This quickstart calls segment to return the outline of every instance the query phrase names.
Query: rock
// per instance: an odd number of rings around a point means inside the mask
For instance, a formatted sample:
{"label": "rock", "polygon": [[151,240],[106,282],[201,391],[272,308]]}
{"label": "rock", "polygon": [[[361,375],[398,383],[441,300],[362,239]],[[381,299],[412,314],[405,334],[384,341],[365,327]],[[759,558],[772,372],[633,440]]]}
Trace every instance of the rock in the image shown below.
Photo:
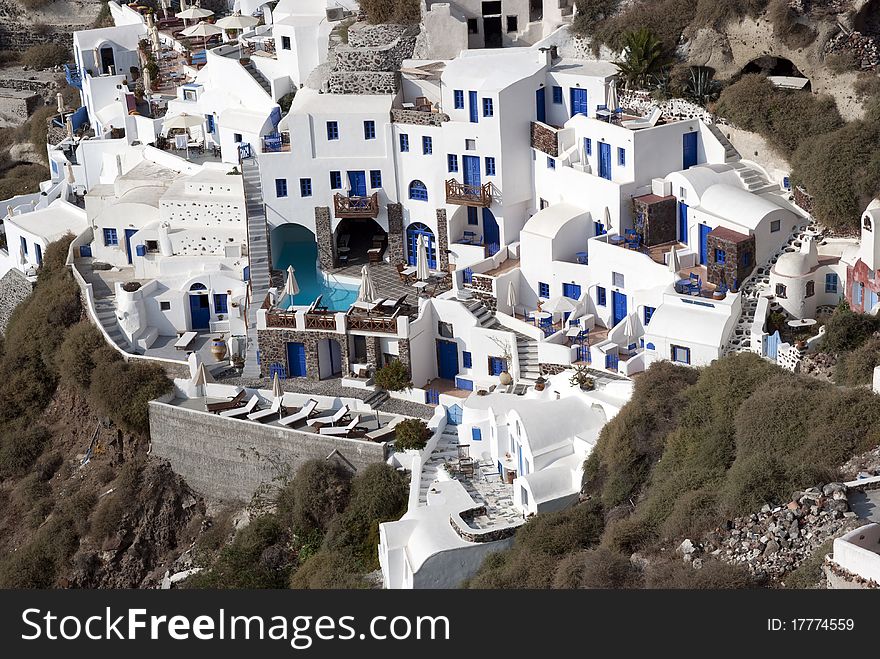
{"label": "rock", "polygon": [[695,569],[701,569],[703,565],[703,560],[700,558],[695,558],[692,563],[692,567]]}
{"label": "rock", "polygon": [[796,500],[789,502],[786,506],[788,510],[793,511],[798,509],[799,505]]}
{"label": "rock", "polygon": [[851,511],[848,511],[843,514],[844,518],[848,518],[850,519],[858,517],[856,513]]}
{"label": "rock", "polygon": [[767,544],[764,550],[764,556],[771,556],[777,553],[780,547],[778,543],[774,540],[770,540]]}
{"label": "rock", "polygon": [[649,564],[649,560],[642,554],[638,552],[634,552],[630,557],[630,563],[635,567],[641,569],[647,568]]}
{"label": "rock", "polygon": [[761,511],[763,513],[769,513],[771,510],[771,508],[769,504],[764,504],[766,505],[762,506]]}
{"label": "rock", "polygon": [[687,556],[694,553],[695,549],[693,542],[689,539],[685,539],[679,546],[676,551],[678,553]]}

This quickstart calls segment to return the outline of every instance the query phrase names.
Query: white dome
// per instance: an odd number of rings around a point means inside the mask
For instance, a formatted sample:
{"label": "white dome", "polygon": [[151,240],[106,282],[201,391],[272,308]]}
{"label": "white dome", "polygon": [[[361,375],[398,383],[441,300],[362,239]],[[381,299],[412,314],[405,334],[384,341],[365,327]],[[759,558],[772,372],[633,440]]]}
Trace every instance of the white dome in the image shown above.
{"label": "white dome", "polygon": [[774,270],[777,275],[788,277],[799,277],[808,273],[811,268],[807,255],[799,252],[789,252],[780,256],[775,265]]}

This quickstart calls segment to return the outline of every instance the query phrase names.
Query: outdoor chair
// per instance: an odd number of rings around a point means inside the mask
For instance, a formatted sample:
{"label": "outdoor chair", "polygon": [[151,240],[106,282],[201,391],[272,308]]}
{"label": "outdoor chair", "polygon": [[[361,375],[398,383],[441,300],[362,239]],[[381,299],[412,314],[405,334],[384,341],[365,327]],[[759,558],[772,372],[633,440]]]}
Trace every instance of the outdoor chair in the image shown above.
{"label": "outdoor chair", "polygon": [[304,421],[310,418],[316,411],[318,403],[313,399],[309,399],[302,407],[294,413],[279,419],[279,425],[290,427],[300,421]]}
{"label": "outdoor chair", "polygon": [[224,411],[237,409],[243,405],[246,395],[246,390],[240,389],[236,395],[228,401],[206,404],[206,411],[212,413],[218,413]]}
{"label": "outdoor chair", "polygon": [[689,273],[689,283],[686,285],[689,293],[696,296],[700,295],[702,288],[702,284],[701,277],[694,273]]}
{"label": "outdoor chair", "polygon": [[350,411],[347,405],[343,405],[343,406],[331,414],[322,416],[316,416],[311,418],[307,421],[307,425],[311,427],[317,426],[319,428],[328,425],[335,425],[341,422],[346,422],[350,420]]}
{"label": "outdoor chair", "polygon": [[632,229],[625,230],[625,239],[624,241],[626,248],[638,250],[641,244],[641,239],[639,235],[636,231]]}
{"label": "outdoor chair", "polygon": [[404,264],[397,264],[396,267],[398,274],[400,278],[403,283],[408,285],[412,283],[415,278],[415,274],[405,274],[404,272],[408,267]]}
{"label": "outdoor chair", "polygon": [[245,406],[240,408],[223,411],[220,414],[220,416],[231,418],[237,418],[246,416],[255,411],[259,403],[260,399],[259,395],[254,394]]}
{"label": "outdoor chair", "polygon": [[366,431],[362,428],[358,429],[358,425],[360,422],[360,416],[356,414],[346,426],[326,427],[321,427],[318,432],[323,435],[350,437],[356,434],[364,434]]}
{"label": "outdoor chair", "polygon": [[398,423],[404,419],[400,416],[396,416],[388,423],[384,426],[378,429],[370,431],[365,434],[365,438],[375,442],[383,441],[395,433],[395,428]]}
{"label": "outdoor chair", "polygon": [[276,416],[280,419],[284,411],[283,404],[283,396],[279,396],[274,399],[271,407],[267,409],[250,413],[247,417],[250,421],[262,421]]}

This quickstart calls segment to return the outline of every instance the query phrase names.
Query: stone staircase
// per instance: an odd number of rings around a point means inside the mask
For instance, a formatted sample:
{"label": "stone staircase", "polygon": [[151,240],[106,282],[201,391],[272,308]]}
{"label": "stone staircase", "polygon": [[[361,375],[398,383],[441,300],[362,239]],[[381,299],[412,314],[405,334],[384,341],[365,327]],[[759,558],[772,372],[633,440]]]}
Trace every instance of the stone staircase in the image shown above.
{"label": "stone staircase", "polygon": [[538,342],[534,339],[515,330],[504,326],[498,320],[493,312],[484,306],[483,301],[473,300],[464,305],[478,321],[480,327],[488,329],[496,329],[513,332],[516,337],[520,376],[519,380],[527,383],[535,381],[540,375],[540,370],[538,356]]}
{"label": "stone staircase", "polygon": [[707,124],[706,125],[709,130],[724,147],[725,151],[725,163],[731,163],[741,161],[741,156],[737,150],[723,133],[723,131],[715,124]]}
{"label": "stone staircase", "polygon": [[437,479],[440,468],[448,461],[458,459],[458,435],[456,426],[447,426],[444,430],[436,447],[424,464],[420,476],[420,488],[419,505],[427,505],[427,493],[429,489]]}
{"label": "stone staircase", "polygon": [[378,410],[384,403],[390,399],[390,395],[385,390],[377,389],[364,399],[363,402],[368,405],[374,410]]}
{"label": "stone staircase", "polygon": [[119,326],[115,311],[116,311],[114,298],[95,299],[95,307],[98,320],[113,342],[122,350],[128,352],[134,352],[131,345],[121,330]]}
{"label": "stone staircase", "polygon": [[255,159],[243,160],[241,164],[246,202],[250,283],[251,294],[248,309],[247,354],[242,376],[249,378],[258,378],[260,373],[256,352],[258,347],[256,326],[257,314],[268,292],[270,284],[270,255],[268,241],[268,232],[264,207],[259,168]]}
{"label": "stone staircase", "polygon": [[758,194],[762,192],[773,190],[779,190],[779,185],[768,180],[764,174],[757,169],[740,160],[729,163],[733,168],[743,185],[745,189],[752,193]]}
{"label": "stone staircase", "polygon": [[242,65],[245,70],[262,88],[271,99],[272,96],[271,85],[267,79],[256,68],[252,61],[250,61],[246,64]]}

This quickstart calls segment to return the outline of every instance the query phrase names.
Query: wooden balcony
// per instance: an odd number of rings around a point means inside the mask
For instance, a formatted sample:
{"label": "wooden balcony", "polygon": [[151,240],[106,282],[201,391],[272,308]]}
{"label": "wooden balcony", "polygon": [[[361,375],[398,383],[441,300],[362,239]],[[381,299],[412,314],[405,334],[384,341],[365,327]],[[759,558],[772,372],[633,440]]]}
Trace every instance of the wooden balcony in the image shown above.
{"label": "wooden balcony", "polygon": [[397,334],[398,327],[396,315],[392,316],[380,316],[358,315],[350,314],[347,319],[347,325],[349,330],[356,330],[392,334]]}
{"label": "wooden balcony", "polygon": [[339,194],[334,194],[334,213],[337,218],[343,218],[358,219],[367,218],[374,219],[378,216],[379,210],[378,193],[374,193],[368,197],[350,196]]}
{"label": "wooden balcony", "polygon": [[460,183],[454,179],[450,179],[446,181],[446,197],[447,203],[452,204],[476,207],[490,207],[492,200],[492,196],[491,183],[486,183],[480,186],[476,186]]}
{"label": "wooden balcony", "polygon": [[296,317],[295,313],[275,310],[267,313],[266,316],[266,326],[270,328],[296,328]]}
{"label": "wooden balcony", "polygon": [[331,313],[309,313],[305,315],[306,329],[322,330],[335,332],[337,330],[336,323],[335,314]]}

